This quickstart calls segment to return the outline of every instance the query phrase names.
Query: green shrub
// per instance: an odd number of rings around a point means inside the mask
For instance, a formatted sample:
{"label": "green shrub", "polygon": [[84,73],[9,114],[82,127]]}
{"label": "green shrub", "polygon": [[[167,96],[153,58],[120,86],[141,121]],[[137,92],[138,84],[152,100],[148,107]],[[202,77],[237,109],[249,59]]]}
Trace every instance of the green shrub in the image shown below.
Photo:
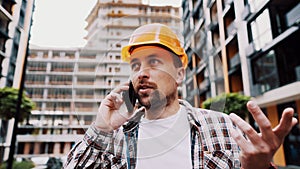
{"label": "green shrub", "polygon": [[249,113],[247,109],[246,104],[250,99],[250,97],[237,93],[225,93],[215,97],[207,99],[202,103],[201,107],[205,109],[209,109],[222,112],[226,114],[234,113],[241,117],[241,118],[245,119],[246,115],[247,117]]}
{"label": "green shrub", "polygon": [[[33,162],[29,160],[25,160],[20,162],[14,161],[13,164],[13,169],[31,169],[35,167],[33,166],[35,166]],[[1,165],[0,164],[0,169],[5,169],[7,168],[7,164],[6,162],[4,163]]]}

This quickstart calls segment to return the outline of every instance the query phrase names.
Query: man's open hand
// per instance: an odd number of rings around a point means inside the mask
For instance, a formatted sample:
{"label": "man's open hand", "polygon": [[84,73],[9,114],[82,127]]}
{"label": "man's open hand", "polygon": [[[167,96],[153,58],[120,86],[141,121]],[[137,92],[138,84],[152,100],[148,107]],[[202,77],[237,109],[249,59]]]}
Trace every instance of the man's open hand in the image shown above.
{"label": "man's open hand", "polygon": [[283,111],[281,120],[277,126],[273,130],[270,122],[261,110],[252,100],[247,103],[247,107],[249,111],[258,125],[261,133],[257,133],[249,124],[235,114],[230,114],[231,119],[237,126],[240,129],[245,133],[248,139],[243,136],[234,130],[231,130],[231,134],[234,139],[241,148],[241,153],[240,158],[243,169],[267,169],[269,166],[273,156],[284,140],[285,136],[289,133],[293,126],[297,123],[297,119],[293,117],[294,110],[291,108],[287,108]]}

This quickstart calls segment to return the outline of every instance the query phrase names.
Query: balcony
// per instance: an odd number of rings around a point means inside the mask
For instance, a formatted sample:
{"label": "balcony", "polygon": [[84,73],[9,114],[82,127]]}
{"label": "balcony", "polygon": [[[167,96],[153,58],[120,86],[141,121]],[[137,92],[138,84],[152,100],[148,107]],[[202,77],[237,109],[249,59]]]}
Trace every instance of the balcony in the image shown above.
{"label": "balcony", "polygon": [[92,94],[78,94],[77,93],[76,98],[83,99],[94,99],[94,95]]}
{"label": "balcony", "polygon": [[129,76],[129,72],[122,72],[124,71],[118,72],[109,72],[105,71],[107,72],[96,72],[96,76],[112,76],[116,77],[125,76],[125,77]]}
{"label": "balcony", "polygon": [[73,68],[52,68],[51,71],[54,72],[73,72]]}
{"label": "balcony", "polygon": [[34,80],[27,80],[26,78],[25,84],[28,85],[33,85],[31,84],[38,85],[44,85],[45,83],[45,81],[43,80],[38,80],[40,81]]}
{"label": "balcony", "polygon": [[72,95],[70,94],[48,94],[47,98],[52,99],[71,99],[72,97]]}
{"label": "balcony", "polygon": [[72,80],[66,81],[54,81],[50,80],[49,84],[52,85],[72,85],[73,81],[72,83]]}
{"label": "balcony", "polygon": [[30,71],[38,71],[45,72],[46,71],[46,67],[28,67],[27,70]]}
{"label": "balcony", "polygon": [[94,73],[95,72],[95,68],[78,68],[78,72],[90,72]]}
{"label": "balcony", "polygon": [[75,61],[80,64],[81,63],[87,63],[93,65],[97,65],[99,61],[100,60],[88,58],[80,58],[77,60]]}
{"label": "balcony", "polygon": [[41,94],[33,94],[29,97],[33,98],[42,99],[43,97],[43,95]]}
{"label": "balcony", "polygon": [[75,84],[80,85],[94,85],[94,80],[92,81],[77,81],[77,83]]}
{"label": "balcony", "polygon": [[[92,108],[88,107],[79,107],[81,108],[76,108],[76,111],[77,112],[92,112],[96,111]],[[75,108],[76,106],[76,104],[75,102]]]}

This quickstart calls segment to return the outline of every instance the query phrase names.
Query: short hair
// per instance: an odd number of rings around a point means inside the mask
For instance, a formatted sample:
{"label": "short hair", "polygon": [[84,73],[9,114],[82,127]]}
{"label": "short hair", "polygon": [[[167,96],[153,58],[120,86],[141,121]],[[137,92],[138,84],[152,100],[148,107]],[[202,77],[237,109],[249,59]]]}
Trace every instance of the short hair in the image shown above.
{"label": "short hair", "polygon": [[164,49],[168,51],[171,55],[173,60],[173,63],[176,69],[177,68],[183,67],[183,64],[180,58],[181,56],[178,55],[172,51],[172,50],[165,46],[160,44],[142,44],[144,45],[140,45],[132,46],[129,50],[130,55],[133,51],[134,50],[139,47],[144,46],[156,46]]}

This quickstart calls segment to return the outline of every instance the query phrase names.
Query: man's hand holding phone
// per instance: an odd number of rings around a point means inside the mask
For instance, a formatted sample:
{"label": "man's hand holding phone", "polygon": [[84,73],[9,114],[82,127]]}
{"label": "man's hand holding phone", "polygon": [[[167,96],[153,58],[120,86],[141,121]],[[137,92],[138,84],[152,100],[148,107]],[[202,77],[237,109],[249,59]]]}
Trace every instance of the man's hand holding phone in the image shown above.
{"label": "man's hand holding phone", "polygon": [[135,96],[133,86],[131,82],[127,82],[117,87],[108,94],[102,101],[98,110],[98,112],[95,123],[95,127],[100,130],[106,132],[111,132],[116,129],[117,129],[125,123],[131,117],[134,110],[134,107],[136,99]]}

